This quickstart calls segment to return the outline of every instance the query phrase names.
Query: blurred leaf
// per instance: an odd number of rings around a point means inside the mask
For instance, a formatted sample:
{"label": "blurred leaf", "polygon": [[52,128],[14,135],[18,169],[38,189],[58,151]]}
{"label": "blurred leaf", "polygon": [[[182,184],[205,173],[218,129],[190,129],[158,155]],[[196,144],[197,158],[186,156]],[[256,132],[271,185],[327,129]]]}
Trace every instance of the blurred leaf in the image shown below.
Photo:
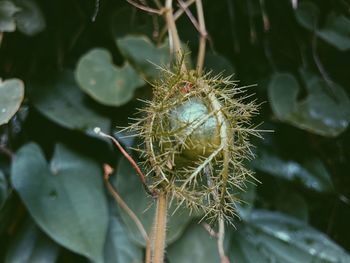
{"label": "blurred leaf", "polygon": [[[120,195],[133,212],[135,213],[142,223],[147,233],[151,233],[155,211],[155,200],[146,193],[137,174],[129,162],[124,158],[122,158],[119,163],[118,168],[116,173],[117,177],[116,189]],[[191,219],[186,209],[178,209],[174,215],[173,212],[177,205],[174,202],[168,213],[169,214],[167,230],[167,243],[170,244],[179,238]],[[123,209],[120,209],[121,218],[130,231],[133,241],[141,246],[145,246],[145,242],[135,224],[125,212]]]}
{"label": "blurred leaf", "polygon": [[311,2],[300,2],[295,12],[296,18],[296,19],[300,25],[307,29],[312,31],[316,30],[319,16],[320,12],[317,6]]}
{"label": "blurred leaf", "polygon": [[111,214],[109,222],[109,229],[105,246],[105,263],[113,263],[117,262],[126,263],[143,263],[143,253],[142,248],[138,246],[134,243],[132,241],[129,237],[128,232],[125,226],[117,216]]}
{"label": "blurred leaf", "polygon": [[146,77],[144,78],[156,79],[159,75],[160,71],[156,66],[164,66],[170,64],[171,58],[169,48],[166,41],[163,45],[157,47],[145,36],[130,35],[123,37],[116,40],[117,45],[120,51],[125,58],[140,72]]}
{"label": "blurred leaf", "polygon": [[344,131],[348,126],[350,119],[350,101],[345,91],[339,86],[334,84],[331,90],[323,80],[317,78],[313,78],[306,82],[308,96],[301,101],[297,101],[297,97],[300,90],[299,85],[295,77],[287,73],[276,73],[272,78],[269,84],[268,94],[272,109],[274,113],[280,120],[285,121],[295,126],[323,136],[335,137]]}
{"label": "blurred leaf", "polygon": [[285,190],[278,194],[275,194],[275,198],[274,205],[276,206],[277,210],[281,212],[292,216],[302,221],[307,222],[308,220],[308,207],[306,202],[302,195],[288,191],[285,191]]}
{"label": "blurred leaf", "polygon": [[18,30],[27,35],[32,36],[44,30],[46,26],[45,20],[43,15],[36,1],[32,0],[13,0],[16,5],[20,8],[20,11],[15,14],[16,22]]}
{"label": "blurred leaf", "polygon": [[244,220],[245,218],[249,217],[250,214],[254,206],[254,204],[256,197],[256,185],[252,183],[247,183],[247,188],[243,190],[245,190],[246,191],[241,191],[239,195],[239,198],[241,201],[242,202],[237,204],[237,209],[239,217]]}
{"label": "blurred leaf", "polygon": [[307,225],[303,222],[283,214],[261,210],[256,210],[251,214],[251,218],[235,232],[232,233],[232,241],[230,253],[233,262],[246,263],[263,263],[267,262],[286,263],[314,262],[325,263],[346,263],[350,262],[350,257],[344,250],[332,241],[324,234]]}
{"label": "blurred leaf", "polygon": [[16,24],[14,16],[16,12],[18,12],[20,10],[13,2],[9,1],[0,1],[0,32],[11,32],[15,31],[16,27]]}
{"label": "blurred leaf", "polygon": [[17,152],[12,165],[12,169],[11,173],[13,186],[18,193],[32,216],[36,222],[53,240],[77,253],[84,255],[97,262],[101,262],[104,244],[107,232],[108,224],[108,213],[107,202],[105,197],[101,171],[100,167],[92,161],[71,151],[62,145],[57,145],[52,159],[50,165],[47,164],[44,156],[38,145],[31,143],[24,146]]}
{"label": "blurred leaf", "polygon": [[22,263],[26,262],[45,263],[52,263],[56,262],[58,255],[59,250],[59,246],[55,243],[48,237],[42,232],[37,227],[32,220],[27,220],[24,225],[11,244],[7,252],[5,263]]}
{"label": "blurred leaf", "polygon": [[8,122],[18,110],[24,97],[24,85],[22,81],[18,79],[11,79],[5,80],[3,83],[0,78],[0,125],[8,123]]}
{"label": "blurred leaf", "polygon": [[202,225],[195,224],[191,224],[186,230],[182,237],[176,242],[170,246],[167,250],[167,255],[171,263],[211,263],[220,262],[217,246],[216,238],[211,237]]}
{"label": "blurred leaf", "polygon": [[146,84],[137,74],[127,62],[123,67],[118,67],[112,64],[112,57],[108,50],[96,48],[88,52],[88,53],[81,57],[78,63],[76,71],[76,76],[77,82],[82,90],[97,101],[105,105],[114,106],[120,106],[132,99],[135,89]]}
{"label": "blurred leaf", "polygon": [[297,80],[290,74],[284,73],[279,74],[275,74],[272,78],[269,85],[269,98],[271,105],[273,111],[278,118],[283,120],[288,118],[291,114],[297,110],[297,99],[299,87]]}
{"label": "blurred leaf", "polygon": [[31,99],[34,105],[43,115],[62,126],[70,129],[74,129],[82,131],[92,136],[96,136],[93,130],[95,127],[99,127],[104,131],[108,131],[110,128],[110,120],[100,115],[94,111],[84,103],[84,95],[75,83],[73,73],[69,71],[66,71],[51,78],[49,82],[35,84],[31,89]]}
{"label": "blurred leaf", "polygon": [[333,13],[330,13],[327,19],[327,21],[325,27],[318,31],[317,35],[325,41],[342,51],[346,51],[346,50],[350,49],[350,20],[349,18],[344,16],[345,15],[337,15]]}
{"label": "blurred leaf", "polygon": [[320,192],[330,192],[334,191],[334,187],[330,175],[326,169],[323,163],[318,159],[309,159],[301,163],[291,160],[284,160],[276,155],[269,153],[265,151],[261,151],[258,155],[256,159],[252,161],[252,164],[255,169],[259,170],[277,177],[279,177],[287,180],[300,182],[307,188]]}
{"label": "blurred leaf", "polygon": [[222,73],[226,76],[231,75],[235,73],[235,71],[230,61],[225,57],[217,53],[209,52],[207,52],[205,56],[205,62],[204,66],[208,71],[212,71],[214,75]]}
{"label": "blurred leaf", "polygon": [[8,192],[8,187],[6,178],[3,172],[0,169],[0,209],[1,209],[7,198]]}

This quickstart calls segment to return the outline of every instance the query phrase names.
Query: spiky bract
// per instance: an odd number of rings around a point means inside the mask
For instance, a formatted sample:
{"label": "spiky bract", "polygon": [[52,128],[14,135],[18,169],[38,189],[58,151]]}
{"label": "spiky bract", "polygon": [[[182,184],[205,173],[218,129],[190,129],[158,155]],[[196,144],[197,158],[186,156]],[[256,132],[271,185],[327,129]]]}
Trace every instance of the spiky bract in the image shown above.
{"label": "spiky bract", "polygon": [[130,127],[142,138],[143,144],[139,148],[145,161],[144,162],[148,170],[147,181],[150,189],[158,191],[165,191],[180,205],[184,204],[195,210],[202,209],[207,217],[215,219],[220,216],[231,220],[235,214],[235,208],[238,201],[237,194],[244,189],[247,182],[252,177],[252,173],[242,165],[245,160],[253,156],[250,150],[249,135],[259,135],[251,126],[251,117],[257,113],[257,108],[254,102],[246,103],[245,88],[238,85],[228,77],[206,75],[199,77],[192,71],[162,69],[163,77],[154,85],[154,95],[152,101],[147,101],[141,119]]}

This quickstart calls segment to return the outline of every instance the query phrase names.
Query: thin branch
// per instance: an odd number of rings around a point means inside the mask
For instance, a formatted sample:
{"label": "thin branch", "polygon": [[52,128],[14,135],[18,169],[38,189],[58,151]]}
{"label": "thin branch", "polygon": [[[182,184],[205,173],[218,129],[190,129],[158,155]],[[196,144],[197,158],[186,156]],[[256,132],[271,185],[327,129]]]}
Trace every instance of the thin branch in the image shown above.
{"label": "thin branch", "polygon": [[197,15],[198,17],[199,25],[200,29],[199,31],[200,33],[199,48],[197,60],[197,71],[199,75],[201,75],[204,63],[205,57],[206,42],[207,34],[204,17],[202,2],[201,0],[196,0]]}
{"label": "thin branch", "polygon": [[164,263],[164,254],[166,242],[166,237],[167,215],[167,206],[168,208],[167,194],[163,192],[159,194],[157,204],[157,208],[155,217],[154,221],[153,248],[153,255],[152,259],[153,259],[152,263]]}
{"label": "thin branch", "polygon": [[218,233],[216,232],[215,231],[208,223],[203,223],[201,224],[211,237],[218,238]]}
{"label": "thin branch", "polygon": [[156,193],[151,191],[147,186],[146,183],[145,176],[139,167],[134,160],[126,151],[117,140],[113,137],[107,134],[103,133],[100,129],[101,128],[96,127],[94,130],[95,133],[103,137],[105,137],[111,139],[113,143],[127,159],[132,165],[139,176],[140,179],[147,193],[148,193],[154,197],[156,194]]}
{"label": "thin branch", "polygon": [[229,258],[226,256],[224,248],[224,244],[225,230],[224,220],[223,217],[220,217],[219,222],[219,228],[217,244],[218,244],[218,250],[221,262],[222,263],[230,263]]}
{"label": "thin branch", "polygon": [[[175,12],[173,16],[175,21],[180,18],[183,13],[184,15],[184,10],[182,7]],[[163,38],[166,33],[168,28],[166,23],[166,25],[161,29],[159,36],[159,41]],[[184,7],[187,8],[195,2],[195,0],[188,0],[188,1],[184,3]]]}
{"label": "thin branch", "polygon": [[[169,41],[171,49],[175,51],[175,54],[177,58],[178,62],[180,62],[183,56],[180,40],[173,15],[172,0],[166,0],[165,13],[165,17],[168,29],[169,35]],[[184,62],[181,66],[182,70],[186,70]]]}
{"label": "thin branch", "polygon": [[321,75],[329,87],[330,87],[332,94],[336,100],[336,98],[334,88],[334,83],[329,76],[322,63],[318,55],[317,50],[317,38],[316,34],[314,34],[312,42],[312,53],[314,61]]}
{"label": "thin branch", "polygon": [[92,22],[95,22],[100,8],[100,0],[95,0],[95,8],[92,18],[91,17]]}
{"label": "thin branch", "polygon": [[120,196],[113,187],[111,183],[109,182],[109,178],[113,171],[113,170],[108,164],[104,164],[104,179],[108,189],[114,198],[122,208],[129,216],[133,221],[137,227],[145,241],[148,242],[149,239],[144,227],[139,219],[133,211],[131,210]]}
{"label": "thin branch", "polygon": [[126,0],[128,3],[136,7],[137,8],[147,12],[159,15],[163,15],[163,13],[164,11],[160,9],[160,10],[149,7],[138,3],[132,0]]}
{"label": "thin branch", "polygon": [[190,20],[191,22],[197,30],[197,31],[201,33],[201,30],[199,24],[196,19],[193,15],[189,8],[185,6],[185,3],[181,0],[177,0],[181,8],[186,14]]}

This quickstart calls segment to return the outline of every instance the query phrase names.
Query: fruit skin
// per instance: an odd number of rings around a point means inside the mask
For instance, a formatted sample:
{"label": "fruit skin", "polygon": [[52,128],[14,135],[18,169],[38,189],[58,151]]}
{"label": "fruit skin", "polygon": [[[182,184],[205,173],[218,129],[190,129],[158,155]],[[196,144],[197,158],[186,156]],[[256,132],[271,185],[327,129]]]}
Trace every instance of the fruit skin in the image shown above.
{"label": "fruit skin", "polygon": [[[220,126],[215,115],[208,117],[210,110],[200,98],[191,98],[182,104],[177,106],[175,109],[171,110],[169,124],[172,131],[180,130],[178,136],[183,137],[187,137],[185,141],[185,146],[181,153],[182,157],[194,160],[198,159],[200,157],[206,157],[208,156],[219,147],[221,141],[220,138]],[[201,120],[205,120],[193,130],[191,126],[196,125],[196,123],[201,122]]]}

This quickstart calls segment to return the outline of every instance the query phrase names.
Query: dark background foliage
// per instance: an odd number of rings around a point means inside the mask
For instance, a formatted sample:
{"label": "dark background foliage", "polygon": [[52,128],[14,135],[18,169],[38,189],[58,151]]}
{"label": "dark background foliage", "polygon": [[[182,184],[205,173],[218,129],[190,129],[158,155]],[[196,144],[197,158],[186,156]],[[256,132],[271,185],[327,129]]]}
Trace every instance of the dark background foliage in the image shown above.
{"label": "dark background foliage", "polygon": [[[25,97],[16,115],[0,129],[0,262],[71,262],[102,261],[100,253],[87,250],[102,245],[105,262],[130,262],[142,259],[142,240],[135,236],[135,228],[114,202],[102,184],[101,164],[108,163],[117,168],[118,189],[132,208],[142,213],[149,204],[137,180],[130,186],[122,177],[133,172],[110,143],[93,134],[92,129],[97,126],[118,137],[116,126],[125,126],[142,103],[136,99],[151,98],[151,87],[141,82],[149,70],[142,59],[163,62],[166,51],[136,37],[137,48],[131,44],[130,36],[146,36],[157,45],[157,34],[164,24],[162,20],[130,6],[125,0],[100,0],[96,19],[92,22],[97,3],[91,0],[29,1],[35,8],[28,7],[24,1],[16,0],[12,2],[27,12],[27,16],[16,18],[17,28],[14,32],[4,32],[0,50],[0,75],[3,80],[20,78],[25,84]],[[238,208],[242,221],[236,220],[237,230],[229,229],[227,236],[227,251],[233,262],[350,262],[346,251],[350,251],[350,132],[347,128],[350,118],[349,86],[350,30],[350,3],[345,0],[298,1],[298,8],[294,8],[289,0],[223,0],[219,1],[203,1],[209,40],[205,67],[216,72],[233,73],[242,85],[258,84],[248,89],[261,105],[260,115],[254,120],[257,124],[263,122],[261,128],[275,131],[263,134],[264,140],[253,138],[257,158],[248,164],[262,183],[251,187],[242,198],[251,204]],[[215,241],[198,225],[188,223],[192,220],[182,214],[169,225],[177,229],[172,234],[167,256],[169,262],[217,262]],[[88,57],[94,63],[103,56],[90,53],[93,48],[104,48],[107,58],[100,64],[103,71],[115,72],[123,80],[129,78],[128,84],[122,86],[113,105],[103,102],[109,97],[83,82],[92,73],[89,64],[83,64],[83,58]],[[184,14],[177,23],[181,40],[188,45],[194,62],[198,47],[198,33]],[[61,190],[72,200],[80,216],[71,216],[60,198]],[[54,175],[73,175],[66,181],[52,182],[44,177]],[[63,229],[75,229],[77,224],[83,230],[74,236]],[[118,71],[125,61],[129,62],[130,72]],[[110,79],[99,76],[103,87],[111,85]],[[92,242],[79,246],[80,234]],[[91,206],[78,203],[80,193]],[[21,20],[37,27],[20,27]],[[124,146],[129,147],[133,141],[121,139]],[[145,199],[144,207],[137,207],[140,199]],[[139,52],[140,56],[135,58],[127,52]],[[55,201],[51,204],[44,201],[48,196]],[[80,222],[82,215],[92,221]],[[74,169],[68,167],[70,160],[75,163]],[[51,193],[43,191],[53,186]],[[79,174],[87,174],[85,178],[79,178]],[[0,11],[0,22],[4,16]],[[98,176],[91,173],[96,169]],[[78,61],[83,69],[78,69]]]}

